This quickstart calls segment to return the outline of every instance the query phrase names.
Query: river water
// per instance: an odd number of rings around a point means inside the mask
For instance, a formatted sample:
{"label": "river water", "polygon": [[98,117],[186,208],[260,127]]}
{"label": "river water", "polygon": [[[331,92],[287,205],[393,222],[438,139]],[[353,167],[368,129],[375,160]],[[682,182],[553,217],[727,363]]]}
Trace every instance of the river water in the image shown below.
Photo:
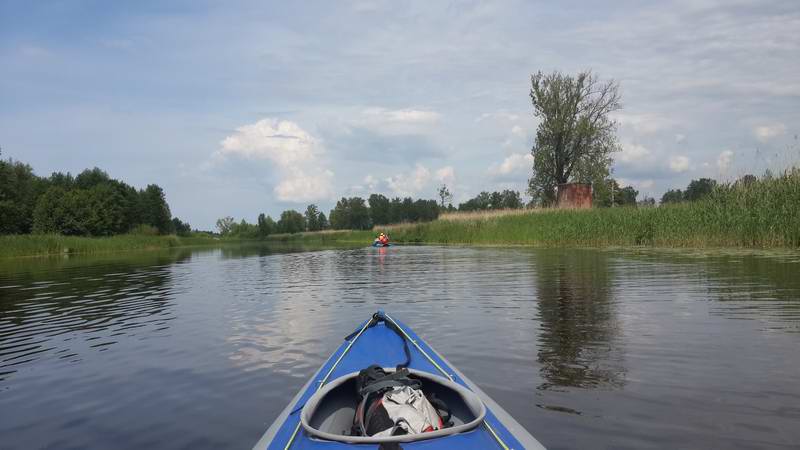
{"label": "river water", "polygon": [[307,379],[355,327],[379,307],[400,318],[480,386],[550,449],[691,449],[767,449],[800,447],[800,253],[787,253],[438,247],[344,248],[240,247],[59,259],[19,259],[0,261],[0,449],[60,448],[132,449],[147,448],[250,448]]}

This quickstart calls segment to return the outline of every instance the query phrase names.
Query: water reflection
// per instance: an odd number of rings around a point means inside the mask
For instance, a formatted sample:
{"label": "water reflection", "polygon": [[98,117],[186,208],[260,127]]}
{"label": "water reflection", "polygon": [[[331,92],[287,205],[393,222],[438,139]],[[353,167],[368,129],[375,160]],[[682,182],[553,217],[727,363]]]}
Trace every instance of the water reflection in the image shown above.
{"label": "water reflection", "polygon": [[[720,251],[694,251],[641,250],[633,252],[625,252],[626,259],[645,265],[662,276],[679,276],[702,290],[697,297],[714,301],[710,305],[710,314],[732,319],[756,320],[764,323],[766,329],[793,333],[800,333],[800,254],[794,252],[764,251],[760,252],[736,250]],[[674,277],[666,281],[673,281]]]}
{"label": "water reflection", "polygon": [[544,380],[538,389],[545,390],[562,387],[599,388],[618,388],[625,384],[624,354],[619,336],[620,326],[617,317],[612,284],[615,274],[607,253],[581,250],[537,251],[532,255],[535,266],[538,318],[541,322],[538,359],[541,365],[540,372]]}
{"label": "water reflection", "polygon": [[87,352],[104,352],[119,341],[138,334],[150,337],[167,332],[171,320],[175,317],[168,299],[174,294],[172,280],[176,273],[172,264],[191,258],[189,251],[166,255],[158,254],[110,260],[92,259],[90,265],[80,258],[2,261],[0,274],[0,383],[26,367],[35,366],[40,359],[66,364],[80,362]]}
{"label": "water reflection", "polygon": [[401,246],[386,248],[323,248],[289,245],[228,246],[174,254],[46,260],[17,260],[0,266],[0,362],[7,373],[0,376],[0,410],[15,412],[0,419],[0,447],[21,448],[248,448],[300,387],[358,323],[379,307],[405,321],[485,390],[549,448],[761,448],[787,446],[798,441],[800,390],[797,380],[800,309],[800,254],[766,255],[739,252],[711,253]]}

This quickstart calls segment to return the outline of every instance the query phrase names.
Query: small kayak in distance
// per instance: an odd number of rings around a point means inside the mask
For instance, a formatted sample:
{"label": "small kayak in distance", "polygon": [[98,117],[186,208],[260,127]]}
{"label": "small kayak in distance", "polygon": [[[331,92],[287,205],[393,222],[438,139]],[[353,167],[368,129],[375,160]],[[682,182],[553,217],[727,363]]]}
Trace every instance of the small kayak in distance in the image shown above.
{"label": "small kayak in distance", "polygon": [[389,243],[384,244],[376,241],[371,245],[374,247],[388,247],[392,245],[393,244]]}
{"label": "small kayak in distance", "polygon": [[[333,450],[356,449],[456,449],[460,450],[481,449],[519,450],[523,449],[544,450],[543,446],[526,430],[496,403],[408,327],[382,311],[378,311],[353,331],[292,400],[259,440],[253,449],[320,449]],[[421,380],[424,392],[445,399],[450,409],[452,426],[424,433],[377,437],[349,435],[358,401],[355,388],[359,371],[373,364],[392,370],[402,364],[406,367],[414,378]]]}

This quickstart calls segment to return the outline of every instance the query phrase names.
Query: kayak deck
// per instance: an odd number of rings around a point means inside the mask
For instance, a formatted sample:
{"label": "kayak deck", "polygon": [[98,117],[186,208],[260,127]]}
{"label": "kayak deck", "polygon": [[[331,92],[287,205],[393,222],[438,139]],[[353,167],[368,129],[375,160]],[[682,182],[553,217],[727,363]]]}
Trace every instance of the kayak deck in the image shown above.
{"label": "kayak deck", "polygon": [[[403,449],[425,449],[456,448],[463,449],[545,449],[533,437],[512,418],[411,330],[400,322],[379,311],[375,316],[382,320],[364,329],[374,319],[364,322],[333,354],[303,388],[268,430],[254,448],[264,449],[340,449],[369,446],[310,438],[300,425],[300,410],[322,384],[353,372],[357,372],[372,364],[377,364],[383,367],[393,367],[406,361],[406,350],[410,356],[408,368],[447,378],[477,394],[488,408],[482,425],[470,431],[437,438],[401,443]],[[399,333],[386,324],[390,321],[398,328]],[[406,340],[400,335],[405,333]]]}

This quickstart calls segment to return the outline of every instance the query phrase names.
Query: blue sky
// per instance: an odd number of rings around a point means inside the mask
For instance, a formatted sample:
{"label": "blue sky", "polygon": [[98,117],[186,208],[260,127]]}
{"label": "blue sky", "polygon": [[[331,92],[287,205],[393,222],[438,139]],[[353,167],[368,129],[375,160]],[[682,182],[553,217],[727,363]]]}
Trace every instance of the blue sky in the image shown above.
{"label": "blue sky", "polygon": [[619,80],[624,108],[616,114],[622,151],[615,156],[614,176],[653,197],[701,176],[728,179],[796,162],[800,91],[800,4],[794,1],[557,2],[251,2],[206,2],[4,1],[0,1],[0,142],[4,156],[29,162],[40,175],[97,166],[138,187],[155,182],[165,189],[173,213],[199,228],[211,228],[217,218],[228,215],[253,221],[260,211],[273,215],[314,202],[327,211],[337,197],[382,192],[388,195],[434,196],[437,185],[446,182],[460,202],[482,191],[509,188],[524,190],[531,169],[530,152],[536,127],[529,96],[531,72],[559,70],[570,73],[590,68],[601,78]]}

